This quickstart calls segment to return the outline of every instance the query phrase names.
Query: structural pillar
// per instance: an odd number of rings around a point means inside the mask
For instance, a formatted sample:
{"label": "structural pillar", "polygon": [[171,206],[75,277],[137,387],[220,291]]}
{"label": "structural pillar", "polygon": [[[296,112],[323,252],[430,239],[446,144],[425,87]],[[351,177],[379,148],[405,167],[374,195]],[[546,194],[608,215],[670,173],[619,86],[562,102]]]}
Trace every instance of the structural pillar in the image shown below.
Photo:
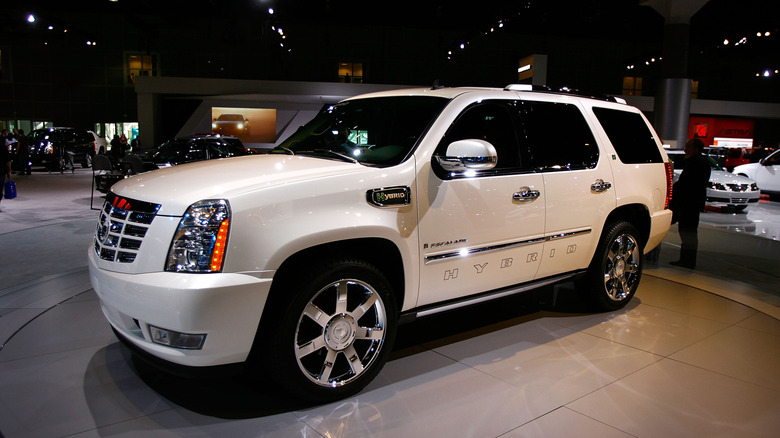
{"label": "structural pillar", "polygon": [[690,17],[710,0],[649,0],[644,3],[651,7],[665,17],[661,70],[661,76],[657,82],[654,104],[654,127],[665,144],[669,144],[674,149],[682,149],[687,140],[688,128],[688,123],[690,116],[690,98],[692,81],[688,72],[688,59],[690,27]]}

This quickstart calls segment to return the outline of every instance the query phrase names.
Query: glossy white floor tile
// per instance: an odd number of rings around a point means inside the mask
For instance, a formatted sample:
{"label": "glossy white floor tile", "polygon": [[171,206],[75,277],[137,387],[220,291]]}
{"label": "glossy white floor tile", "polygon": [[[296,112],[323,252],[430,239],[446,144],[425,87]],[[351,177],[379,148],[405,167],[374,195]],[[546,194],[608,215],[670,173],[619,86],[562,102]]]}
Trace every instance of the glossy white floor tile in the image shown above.
{"label": "glossy white floor tile", "polygon": [[[94,226],[82,188],[90,186],[88,171],[61,179],[44,175],[24,181],[24,199],[3,211],[5,221],[0,224],[0,248],[24,248],[0,253],[0,277],[6,282],[0,292],[0,436],[4,438],[99,437],[445,437],[780,437],[780,282],[774,259],[778,242],[773,238],[741,240],[731,224],[751,216],[703,216],[707,243],[701,245],[700,269],[693,271],[667,266],[676,253],[673,230],[657,262],[648,262],[636,299],[620,312],[597,314],[581,313],[569,285],[503,302],[422,320],[402,328],[393,358],[366,390],[352,398],[322,406],[306,406],[255,381],[238,378],[187,380],[156,372],[130,359],[112,334],[90,285],[83,260],[87,245],[77,247]],[[29,184],[38,182],[43,190],[62,182],[73,188],[72,197],[51,194],[36,199]],[[776,206],[760,204],[760,221],[777,221]],[[41,217],[40,200],[64,217]],[[57,255],[39,266],[34,266],[41,253]],[[734,247],[742,257],[728,257],[727,249]],[[72,234],[58,241],[52,238],[70,230]],[[749,265],[761,258],[760,269]]]}
{"label": "glossy white floor tile", "polygon": [[777,437],[780,430],[780,393],[736,379],[673,360],[665,359],[619,381],[571,403],[566,407],[637,437]]}
{"label": "glossy white floor tile", "polygon": [[[456,325],[422,344],[403,347],[369,387],[358,396],[328,405],[306,407],[238,378],[191,382],[137,367],[113,337],[91,290],[44,311],[17,332],[0,352],[0,430],[4,437],[207,436],[250,436],[397,437],[420,436],[508,437],[531,436],[630,436],[653,437],[694,436],[777,436],[780,425],[775,413],[780,411],[780,322],[745,306],[692,287],[647,276],[634,301],[625,310],[609,314],[572,313],[545,307],[512,318],[489,321],[470,330],[456,329],[462,314],[448,321]],[[486,307],[472,317],[490,316],[499,309]],[[571,292],[565,284],[559,288],[562,296]],[[415,325],[403,328],[414,334]]]}

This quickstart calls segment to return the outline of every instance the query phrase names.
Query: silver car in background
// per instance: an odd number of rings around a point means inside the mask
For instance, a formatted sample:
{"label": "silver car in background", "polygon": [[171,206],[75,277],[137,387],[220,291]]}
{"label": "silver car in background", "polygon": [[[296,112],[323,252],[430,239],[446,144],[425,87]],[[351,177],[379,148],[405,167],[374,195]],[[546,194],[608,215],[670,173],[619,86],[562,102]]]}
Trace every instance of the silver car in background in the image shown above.
{"label": "silver car in background", "polygon": [[[728,172],[715,161],[711,156],[707,156],[712,166],[710,179],[708,184],[706,206],[737,211],[744,211],[751,203],[759,203],[760,191],[755,181],[745,176]],[[667,154],[672,160],[674,164],[673,182],[677,181],[682,171],[685,156],[683,150],[666,150]]]}

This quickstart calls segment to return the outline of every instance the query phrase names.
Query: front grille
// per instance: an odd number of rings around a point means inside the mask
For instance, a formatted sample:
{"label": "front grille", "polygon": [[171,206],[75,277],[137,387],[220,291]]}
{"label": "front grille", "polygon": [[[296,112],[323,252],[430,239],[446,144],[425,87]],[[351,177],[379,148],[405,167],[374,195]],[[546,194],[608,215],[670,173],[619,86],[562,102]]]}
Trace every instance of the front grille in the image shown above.
{"label": "front grille", "polygon": [[727,184],[727,185],[732,192],[743,192],[750,191],[750,184]]}
{"label": "front grille", "polygon": [[94,238],[94,248],[97,255],[103,260],[120,263],[133,263],[135,260],[144,238],[153,220],[160,205],[118,197],[110,192],[106,197],[106,201],[100,214]]}

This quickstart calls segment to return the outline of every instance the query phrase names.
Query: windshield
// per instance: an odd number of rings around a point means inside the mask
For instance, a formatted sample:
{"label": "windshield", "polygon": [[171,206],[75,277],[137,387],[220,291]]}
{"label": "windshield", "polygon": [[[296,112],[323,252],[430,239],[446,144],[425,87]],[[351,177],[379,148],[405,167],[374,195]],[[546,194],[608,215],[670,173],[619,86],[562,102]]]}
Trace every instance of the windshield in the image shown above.
{"label": "windshield", "polygon": [[174,164],[207,159],[205,145],[200,142],[186,139],[175,139],[164,143],[147,158],[154,163],[170,163]]}
{"label": "windshield", "polygon": [[344,102],[326,108],[270,153],[280,153],[314,155],[330,159],[340,159],[370,165],[388,166],[400,163],[409,155],[429,126],[447,103],[447,99],[428,96],[413,97],[409,96],[358,99]]}
{"label": "windshield", "polygon": [[243,115],[239,114],[223,114],[218,117],[218,121],[243,121],[245,120]]}
{"label": "windshield", "polygon": [[[685,159],[685,155],[682,153],[668,153],[668,155],[672,160],[674,164],[674,169],[683,169]],[[726,170],[721,166],[710,156],[705,156],[710,165],[713,170]]]}

